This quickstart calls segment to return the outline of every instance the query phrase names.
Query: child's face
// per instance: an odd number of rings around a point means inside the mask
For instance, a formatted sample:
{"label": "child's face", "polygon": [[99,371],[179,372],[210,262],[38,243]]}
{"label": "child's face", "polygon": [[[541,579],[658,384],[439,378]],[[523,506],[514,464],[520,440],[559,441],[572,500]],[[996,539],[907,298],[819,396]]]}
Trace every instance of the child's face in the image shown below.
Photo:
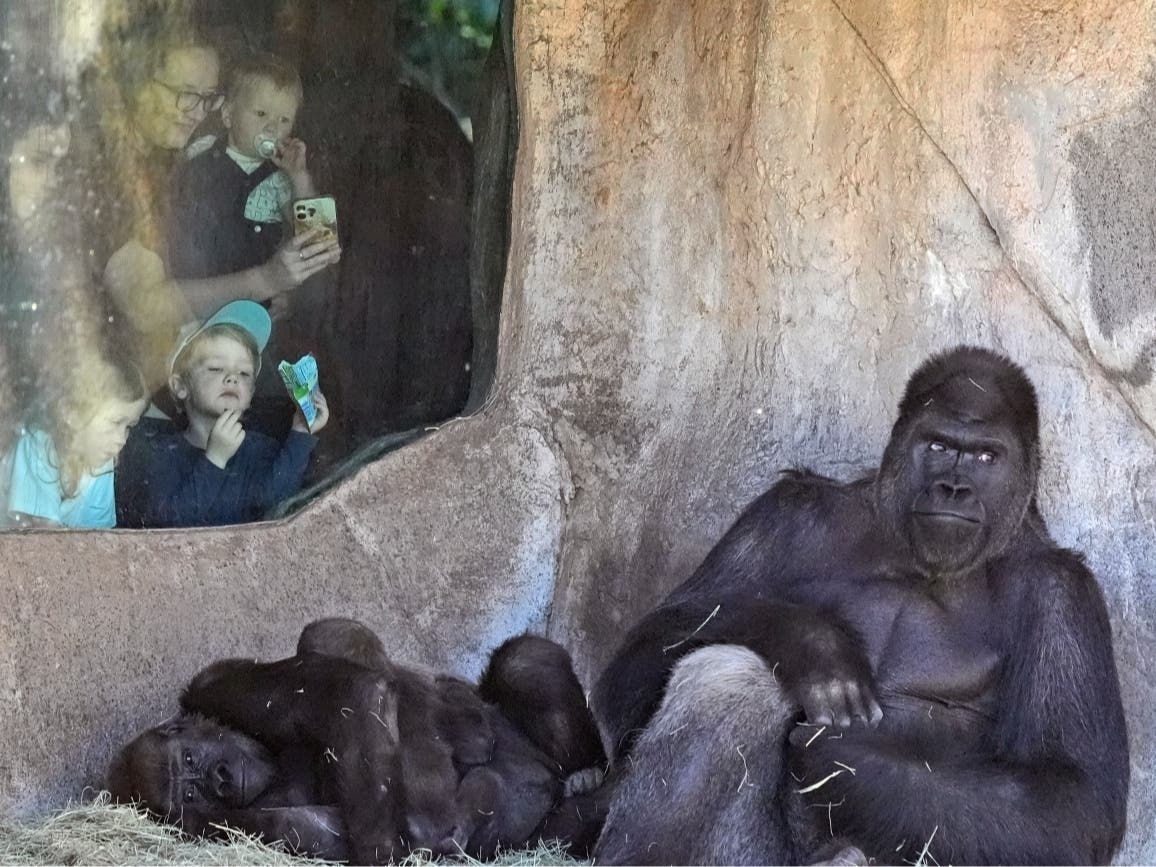
{"label": "child's face", "polygon": [[234,99],[226,103],[222,111],[222,119],[229,132],[229,144],[236,150],[249,157],[260,158],[255,146],[255,140],[258,135],[270,136],[280,142],[285,140],[291,134],[299,104],[297,94],[293,88],[279,88],[268,79],[254,76],[242,85]]}
{"label": "child's face", "polygon": [[93,419],[80,430],[74,446],[88,471],[96,470],[116,458],[126,443],[130,428],[138,422],[148,401],[143,398],[132,403],[114,399],[105,404]]}
{"label": "child's face", "polygon": [[255,373],[254,361],[247,347],[230,335],[211,335],[198,340],[184,373],[175,377],[173,391],[178,400],[183,402],[187,415],[197,414],[214,419],[230,408],[242,412],[248,409],[253,396]]}

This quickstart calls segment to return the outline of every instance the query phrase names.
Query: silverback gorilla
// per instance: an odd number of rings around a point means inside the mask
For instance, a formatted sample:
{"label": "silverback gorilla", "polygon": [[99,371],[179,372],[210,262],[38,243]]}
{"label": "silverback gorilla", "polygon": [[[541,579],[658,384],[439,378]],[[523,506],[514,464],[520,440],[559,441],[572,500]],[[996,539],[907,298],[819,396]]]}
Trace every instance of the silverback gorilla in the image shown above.
{"label": "silverback gorilla", "polygon": [[451,676],[435,676],[391,663],[376,635],[355,620],[332,619],[315,622],[302,631],[295,657],[271,663],[225,659],[200,672],[182,694],[182,715],[142,734],[121,752],[109,772],[109,789],[118,800],[136,800],[191,834],[212,834],[222,823],[285,844],[293,851],[331,859],[380,864],[418,850],[483,857],[542,839],[567,841],[576,854],[584,855],[597,832],[599,817],[588,792],[601,778],[589,770],[605,763],[600,739],[567,653],[552,641],[527,635],[511,639],[495,651],[478,688]]}
{"label": "silverback gorilla", "polygon": [[963,346],[931,358],[911,376],[878,472],[846,485],[807,472],[791,471],[748,507],[692,576],[631,630],[596,685],[591,701],[613,755],[612,776],[620,778],[595,855],[596,863],[801,863],[833,856],[889,863],[1107,863],[1123,835],[1129,776],[1128,746],[1105,602],[1081,556],[1054,544],[1035,504],[1040,451],[1035,390],[1020,367],[990,351]]}

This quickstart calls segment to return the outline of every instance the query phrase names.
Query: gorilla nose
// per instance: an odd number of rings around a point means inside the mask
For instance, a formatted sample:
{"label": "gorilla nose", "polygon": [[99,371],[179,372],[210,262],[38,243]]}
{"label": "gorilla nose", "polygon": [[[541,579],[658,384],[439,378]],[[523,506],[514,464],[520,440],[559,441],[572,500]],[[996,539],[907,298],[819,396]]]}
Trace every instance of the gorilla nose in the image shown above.
{"label": "gorilla nose", "polygon": [[959,480],[948,481],[942,480],[936,483],[937,493],[942,497],[948,500],[957,501],[965,500],[970,498],[972,494],[972,487],[966,482]]}
{"label": "gorilla nose", "polygon": [[213,775],[213,784],[216,795],[220,798],[228,796],[233,790],[233,784],[234,780],[233,775],[226,763],[220,763],[214,768]]}

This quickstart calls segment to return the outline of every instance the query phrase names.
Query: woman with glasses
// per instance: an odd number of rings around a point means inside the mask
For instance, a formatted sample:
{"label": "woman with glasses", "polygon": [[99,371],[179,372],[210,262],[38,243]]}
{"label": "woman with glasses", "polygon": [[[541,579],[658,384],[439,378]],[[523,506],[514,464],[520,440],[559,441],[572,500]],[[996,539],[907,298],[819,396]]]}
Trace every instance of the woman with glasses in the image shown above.
{"label": "woman with glasses", "polygon": [[165,240],[170,175],[194,132],[222,103],[218,51],[192,33],[179,18],[171,16],[109,27],[104,61],[100,66],[96,97],[87,107],[100,112],[87,156],[92,180],[86,211],[96,243],[89,244],[96,272],[111,300],[138,335],[141,364],[152,389],[162,388],[167,372],[165,362],[182,324],[204,317],[230,300],[245,299],[268,301],[295,288],[309,276],[338,261],[341,252],[335,238],[309,244],[296,237],[286,241],[264,265],[208,279],[171,279],[166,267]]}

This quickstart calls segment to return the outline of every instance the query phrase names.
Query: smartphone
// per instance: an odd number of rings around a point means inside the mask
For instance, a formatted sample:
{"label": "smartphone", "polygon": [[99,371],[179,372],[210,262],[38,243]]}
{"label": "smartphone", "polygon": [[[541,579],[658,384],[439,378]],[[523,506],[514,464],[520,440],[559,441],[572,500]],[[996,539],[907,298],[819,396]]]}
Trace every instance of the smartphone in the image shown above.
{"label": "smartphone", "polygon": [[332,195],[295,200],[293,204],[294,224],[294,235],[301,235],[315,228],[323,229],[322,238],[336,237],[337,231],[336,204]]}

